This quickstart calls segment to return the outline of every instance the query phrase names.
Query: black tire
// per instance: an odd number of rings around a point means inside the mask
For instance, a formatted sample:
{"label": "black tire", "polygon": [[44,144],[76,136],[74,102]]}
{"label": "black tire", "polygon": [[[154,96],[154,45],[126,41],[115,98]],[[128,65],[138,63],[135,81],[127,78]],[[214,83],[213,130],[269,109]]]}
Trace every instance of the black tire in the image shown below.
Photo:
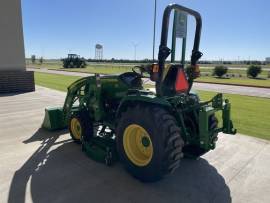
{"label": "black tire", "polygon": [[[216,114],[214,114],[210,116],[209,119],[209,129],[212,130],[219,128],[218,127],[218,120],[216,116],[214,115]],[[212,137],[215,137],[216,142],[218,139],[218,133],[217,132],[213,134]]]}
{"label": "black tire", "polygon": [[210,116],[209,119],[209,129],[212,130],[217,128],[218,126],[218,119],[217,118],[214,114]]}
{"label": "black tire", "polygon": [[[84,137],[84,139],[88,140],[92,138],[93,136],[93,125],[89,117],[86,112],[76,112],[71,115],[68,124],[69,124],[68,126],[71,138],[75,141],[73,142],[80,144],[81,142],[81,138]],[[75,135],[72,129],[72,120],[75,119],[79,122],[79,123],[81,130],[81,134],[79,137]]]}
{"label": "black tire", "polygon": [[[159,180],[167,174],[172,173],[175,169],[179,167],[180,160],[183,156],[182,149],[184,145],[184,142],[181,137],[180,133],[180,129],[177,124],[175,118],[169,113],[165,110],[157,106],[147,106],[143,107],[138,105],[134,108],[128,108],[127,111],[121,114],[121,117],[117,126],[116,133],[117,147],[120,158],[129,172],[135,177],[140,180],[144,182],[151,182]],[[153,155],[150,162],[145,166],[139,166],[134,164],[128,157],[125,151],[124,146],[123,140],[124,134],[125,129],[131,124],[135,124],[143,127],[147,132],[150,136],[153,148]]]}
{"label": "black tire", "polygon": [[74,68],[74,63],[73,62],[69,62],[68,67],[70,68]]}
{"label": "black tire", "polygon": [[86,64],[83,62],[80,67],[81,68],[86,68]]}

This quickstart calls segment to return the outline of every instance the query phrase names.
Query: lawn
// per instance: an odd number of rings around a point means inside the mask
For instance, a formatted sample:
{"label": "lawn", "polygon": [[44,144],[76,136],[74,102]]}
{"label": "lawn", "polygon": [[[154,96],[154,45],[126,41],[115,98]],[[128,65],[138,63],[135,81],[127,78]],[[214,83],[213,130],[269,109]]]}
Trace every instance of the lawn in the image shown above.
{"label": "lawn", "polygon": [[38,85],[62,91],[67,91],[67,87],[72,83],[81,77],[73,76],[69,76],[54,74],[41,73],[35,72],[35,84]]}
{"label": "lawn", "polygon": [[[248,71],[244,70],[235,68],[229,68],[227,73],[230,74],[238,74],[236,75],[241,74],[242,76],[243,77],[247,77],[247,73],[246,72]],[[202,73],[203,73],[203,72],[212,74],[214,67],[201,67],[200,69]],[[270,69],[268,70],[262,70],[262,71],[259,75],[259,77],[267,78],[268,74],[268,73],[270,70]],[[244,68],[243,66],[242,68]]]}
{"label": "lawn", "polygon": [[[94,63],[88,64],[86,68],[80,68],[66,69],[62,68],[62,64],[59,62],[57,63],[45,63],[41,65],[37,64],[28,65],[28,67],[42,68],[44,67],[48,69],[79,72],[95,73],[104,74],[119,74],[124,72],[131,71],[131,70],[134,65],[130,64],[92,64]],[[270,79],[267,78],[268,73],[269,72],[264,70],[260,75],[259,74],[260,79],[251,79],[246,77],[246,71],[244,70],[236,70],[232,68],[230,69],[229,69],[228,73],[238,74],[242,74],[243,78],[236,78],[238,77],[227,79],[220,79],[212,77],[209,77],[203,76],[197,79],[197,81],[207,82],[224,83],[229,84],[250,85],[263,86],[270,87]],[[208,67],[206,67],[201,69],[202,72],[207,72],[211,73],[213,69],[214,68]]]}
{"label": "lawn", "polygon": [[[232,116],[235,126],[238,130],[239,133],[246,134],[252,136],[270,140],[270,125],[269,121],[270,115],[270,99],[261,98],[229,94],[225,94],[226,98],[230,99],[232,106]],[[80,77],[50,74],[40,73],[35,72],[35,78],[36,84],[42,86],[62,91],[66,91],[67,86]],[[216,93],[203,91],[199,91],[200,97],[204,100],[209,100]]]}
{"label": "lawn", "polygon": [[[270,125],[269,121],[270,115],[270,99],[255,97],[235,95],[236,94],[224,94],[224,97],[229,99],[232,105],[232,118],[235,126],[238,130],[239,133],[246,134],[252,136],[270,140]],[[216,94],[212,92],[202,91],[198,91],[199,94],[202,100],[207,100],[212,99],[210,98]]]}
{"label": "lawn", "polygon": [[201,77],[197,79],[194,81],[203,82],[209,82],[230,84],[247,85],[252,85],[259,86],[270,87],[270,79],[259,79],[241,78],[224,78],[206,77]]}
{"label": "lawn", "polygon": [[[32,65],[29,61],[27,64],[28,67],[40,68],[43,67],[50,69],[59,69],[69,71],[84,72],[88,72],[92,73],[95,71],[101,71],[101,73],[105,74],[109,72],[113,71],[120,73],[129,69],[129,70],[133,67],[139,64],[134,64],[114,63],[96,63],[90,62],[92,63],[87,63],[87,68],[83,68],[65,69],[62,66],[62,62],[60,61],[55,61],[51,62],[47,62],[41,65],[37,63]],[[244,77],[246,77],[246,70],[236,68],[246,68],[249,66],[245,65],[229,65],[228,73],[231,74],[240,74]],[[212,73],[214,66],[212,65],[200,65],[201,69],[201,73],[202,72]],[[270,69],[270,65],[266,66],[262,66],[262,68],[266,68],[269,70],[262,70],[261,74],[259,76],[266,78]],[[116,70],[119,69],[118,71]]]}
{"label": "lawn", "polygon": [[59,70],[77,72],[95,73],[104,74],[119,74],[124,72],[131,71],[133,65],[114,64],[88,64],[86,68],[78,68],[66,69],[62,67],[62,64],[58,63],[52,63],[50,64],[44,64],[40,65],[38,64],[32,65],[28,65],[28,67],[37,68],[42,68],[44,67],[48,69]]}
{"label": "lawn", "polygon": [[[223,65],[233,68],[246,68],[250,65],[244,64],[223,64]],[[221,65],[220,63],[216,64],[200,64],[201,67],[212,67],[212,68],[216,66]],[[266,68],[270,69],[270,64],[266,64],[268,65],[261,65],[262,68]]]}

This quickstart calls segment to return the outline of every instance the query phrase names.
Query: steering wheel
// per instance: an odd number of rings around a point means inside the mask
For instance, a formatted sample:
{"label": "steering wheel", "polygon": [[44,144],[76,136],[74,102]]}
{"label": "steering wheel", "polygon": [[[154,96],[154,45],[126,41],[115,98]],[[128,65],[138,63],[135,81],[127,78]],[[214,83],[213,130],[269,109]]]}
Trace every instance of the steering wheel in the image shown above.
{"label": "steering wheel", "polygon": [[148,65],[137,65],[139,66],[134,66],[132,69],[133,72],[137,74],[142,78],[149,78],[150,76],[150,66]]}

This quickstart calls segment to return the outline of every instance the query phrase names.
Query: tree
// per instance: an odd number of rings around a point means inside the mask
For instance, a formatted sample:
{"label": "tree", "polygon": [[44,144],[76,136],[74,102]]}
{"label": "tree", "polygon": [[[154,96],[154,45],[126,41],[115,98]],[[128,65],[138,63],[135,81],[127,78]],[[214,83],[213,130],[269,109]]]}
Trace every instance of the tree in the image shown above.
{"label": "tree", "polygon": [[213,71],[213,75],[215,76],[215,75],[219,77],[220,78],[227,73],[228,69],[228,67],[220,65],[218,66],[216,66]]}
{"label": "tree", "polygon": [[261,66],[255,65],[250,65],[247,70],[247,76],[249,77],[256,78],[261,72],[262,71]]}
{"label": "tree", "polygon": [[43,62],[43,57],[40,57],[39,62],[41,65]]}
{"label": "tree", "polygon": [[31,58],[32,64],[35,64],[36,60],[36,56],[34,55],[32,55]]}

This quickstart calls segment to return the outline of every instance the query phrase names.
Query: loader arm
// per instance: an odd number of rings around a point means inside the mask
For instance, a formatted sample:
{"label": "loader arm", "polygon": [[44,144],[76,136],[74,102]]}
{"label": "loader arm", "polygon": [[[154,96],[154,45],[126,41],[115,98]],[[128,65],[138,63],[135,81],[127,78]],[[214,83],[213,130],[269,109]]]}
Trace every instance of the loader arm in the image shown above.
{"label": "loader arm", "polygon": [[[50,130],[54,130],[66,128],[67,127],[68,119],[70,115],[73,108],[78,108],[85,104],[84,100],[88,97],[86,96],[85,96],[87,84],[89,84],[87,82],[89,79],[89,77],[85,77],[87,78],[82,78],[76,81],[69,86],[64,104],[62,107],[51,108],[49,107],[45,109],[45,115],[42,126],[46,129]],[[78,101],[79,105],[75,106],[74,105],[78,99]],[[82,92],[83,90],[83,94],[82,96]],[[84,87],[83,89],[81,88]]]}

